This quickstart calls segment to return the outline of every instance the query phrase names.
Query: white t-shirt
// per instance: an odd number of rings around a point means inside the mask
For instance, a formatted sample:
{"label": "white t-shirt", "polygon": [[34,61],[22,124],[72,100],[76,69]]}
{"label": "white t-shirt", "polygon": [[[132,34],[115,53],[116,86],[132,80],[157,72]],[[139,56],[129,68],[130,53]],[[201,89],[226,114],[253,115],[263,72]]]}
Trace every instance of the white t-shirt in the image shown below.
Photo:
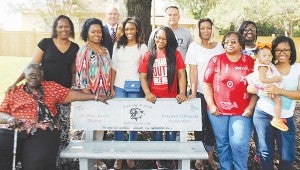
{"label": "white t-shirt", "polygon": [[114,85],[120,88],[124,88],[124,84],[125,80],[139,80],[139,75],[138,70],[140,61],[143,56],[148,50],[147,46],[143,43],[139,49],[138,46],[139,45],[120,47],[118,50],[117,45],[115,42],[113,49],[112,62],[112,67],[116,72],[115,81]]}
{"label": "white t-shirt", "polygon": [[198,74],[197,91],[198,92],[203,93],[203,81],[204,73],[206,69],[208,63],[211,58],[216,55],[220,54],[224,52],[224,50],[221,44],[218,43],[216,47],[212,49],[208,49],[203,47],[199,44],[194,41],[194,42],[191,43],[186,54],[185,64],[188,64],[197,65]]}
{"label": "white t-shirt", "polygon": [[[299,82],[300,76],[300,64],[295,63],[297,64],[292,65],[290,71],[286,76],[282,76],[281,84],[284,89],[291,90],[297,90]],[[295,108],[296,102],[296,101],[291,99],[284,96],[281,96],[282,102],[282,106],[281,117],[284,118],[288,118],[293,116]],[[273,116],[274,116],[274,103],[269,97],[265,96],[260,96],[259,101],[258,99],[257,104],[256,106],[260,108],[263,111]],[[276,66],[273,66],[275,71],[279,74],[280,74],[275,67]]]}

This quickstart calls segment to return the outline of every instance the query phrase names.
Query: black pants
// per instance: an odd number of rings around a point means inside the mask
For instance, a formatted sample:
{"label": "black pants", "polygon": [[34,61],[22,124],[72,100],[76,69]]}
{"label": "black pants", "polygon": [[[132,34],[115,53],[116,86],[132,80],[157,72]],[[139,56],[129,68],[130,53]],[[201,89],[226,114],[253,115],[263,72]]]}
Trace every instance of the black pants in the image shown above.
{"label": "black pants", "polygon": [[[39,130],[33,135],[28,135],[23,132],[18,134],[17,157],[17,161],[21,161],[23,170],[55,170],[56,168],[55,163],[58,150],[59,142],[59,130]],[[13,154],[13,141],[14,131],[5,129],[0,129],[0,169],[7,170],[12,170]]]}
{"label": "black pants", "polygon": [[215,144],[215,139],[211,124],[207,114],[207,104],[205,100],[204,95],[198,92],[197,93],[197,98],[199,98],[201,99],[201,103],[202,121],[202,131],[195,131],[194,133],[196,142],[197,141],[201,141],[205,144],[203,145],[214,146]]}

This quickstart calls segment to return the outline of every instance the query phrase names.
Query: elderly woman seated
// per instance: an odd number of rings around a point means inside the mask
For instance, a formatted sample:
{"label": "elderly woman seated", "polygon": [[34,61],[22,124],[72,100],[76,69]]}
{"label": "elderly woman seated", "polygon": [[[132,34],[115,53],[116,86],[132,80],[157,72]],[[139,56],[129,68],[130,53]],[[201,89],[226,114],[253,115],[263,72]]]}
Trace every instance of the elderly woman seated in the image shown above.
{"label": "elderly woman seated", "polygon": [[74,101],[96,100],[106,103],[110,97],[91,94],[87,94],[66,88],[52,81],[43,81],[43,72],[40,64],[29,64],[24,72],[25,74],[26,83],[19,86],[12,92],[6,95],[0,106],[0,166],[4,169],[11,169],[13,160],[14,129],[17,125],[19,130],[17,142],[17,160],[21,161],[23,170],[31,170],[35,169],[44,170],[51,170],[55,169],[55,162],[58,150],[59,142],[59,125],[57,119],[57,115],[56,104],[67,103]]}

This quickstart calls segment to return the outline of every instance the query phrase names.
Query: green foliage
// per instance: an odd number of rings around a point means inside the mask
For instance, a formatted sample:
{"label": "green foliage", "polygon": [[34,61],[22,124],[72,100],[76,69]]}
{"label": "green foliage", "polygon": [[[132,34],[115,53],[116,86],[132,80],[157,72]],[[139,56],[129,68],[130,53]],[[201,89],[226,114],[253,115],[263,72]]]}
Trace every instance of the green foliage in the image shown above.
{"label": "green foliage", "polygon": [[282,29],[278,28],[273,24],[265,22],[259,22],[257,23],[258,31],[258,36],[271,36],[272,34],[279,35],[284,35],[284,31]]}
{"label": "green foliage", "polygon": [[176,1],[180,7],[180,8],[186,10],[183,12],[185,12],[190,15],[193,19],[199,19],[207,16],[207,14],[212,7],[216,4],[218,0],[176,0]]}

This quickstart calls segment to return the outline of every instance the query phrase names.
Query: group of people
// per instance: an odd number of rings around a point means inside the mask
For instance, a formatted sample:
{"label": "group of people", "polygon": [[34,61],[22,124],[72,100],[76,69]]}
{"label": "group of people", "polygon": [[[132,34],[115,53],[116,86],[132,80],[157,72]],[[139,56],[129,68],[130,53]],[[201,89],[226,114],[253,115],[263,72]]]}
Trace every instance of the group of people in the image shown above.
{"label": "group of people", "polygon": [[[250,139],[252,134],[256,143],[256,159],[260,162],[262,169],[274,169],[273,160],[275,149],[275,140],[279,150],[280,158],[279,169],[292,169],[295,158],[295,126],[293,120],[296,101],[300,99],[300,67],[295,65],[296,59],[295,44],[291,38],[283,36],[276,37],[271,44],[256,42],[258,29],[255,23],[251,21],[244,21],[237,32],[229,32],[225,34],[221,43],[214,40],[214,25],[211,19],[203,18],[198,21],[196,34],[193,41],[191,33],[178,25],[180,17],[179,10],[176,6],[168,6],[165,10],[166,26],[160,26],[151,33],[147,47],[144,41],[144,35],[141,21],[134,17],[128,17],[120,24],[118,23],[120,15],[118,9],[114,6],[106,10],[107,25],[103,25],[102,21],[96,18],[89,18],[83,24],[80,35],[85,44],[81,47],[70,40],[74,35],[74,26],[69,17],[62,15],[55,20],[51,38],[46,38],[39,42],[31,62],[13,85],[9,87],[8,92],[0,106],[0,166],[10,170],[13,162],[13,142],[18,143],[16,159],[21,162],[23,170],[42,169],[62,169],[66,160],[57,160],[59,153],[68,143],[69,138],[70,102],[78,100],[94,100],[106,103],[111,97],[130,98],[144,98],[150,102],[155,103],[157,98],[175,98],[179,104],[193,98],[201,98],[202,124],[202,132],[195,132],[195,140],[202,140],[208,155],[208,162],[213,169],[247,169]],[[155,132],[152,135],[153,140],[170,140],[175,141],[177,132]],[[157,169],[172,169],[176,168],[174,161],[156,160]],[[114,131],[114,139],[118,141],[124,140],[124,131]],[[140,90],[128,89],[126,84],[139,82]],[[104,131],[94,131],[95,140],[103,140]],[[101,160],[97,160],[96,169],[107,169],[106,165]],[[115,160],[114,169],[123,169],[122,160]],[[126,160],[127,168],[137,168],[134,160]],[[195,168],[204,169],[203,160],[196,160]],[[129,140],[137,140],[137,132],[129,132]],[[15,127],[19,132],[19,138],[15,142],[13,137]],[[214,152],[216,148],[219,163],[214,160]],[[17,84],[25,78],[25,83],[17,86]]]}

